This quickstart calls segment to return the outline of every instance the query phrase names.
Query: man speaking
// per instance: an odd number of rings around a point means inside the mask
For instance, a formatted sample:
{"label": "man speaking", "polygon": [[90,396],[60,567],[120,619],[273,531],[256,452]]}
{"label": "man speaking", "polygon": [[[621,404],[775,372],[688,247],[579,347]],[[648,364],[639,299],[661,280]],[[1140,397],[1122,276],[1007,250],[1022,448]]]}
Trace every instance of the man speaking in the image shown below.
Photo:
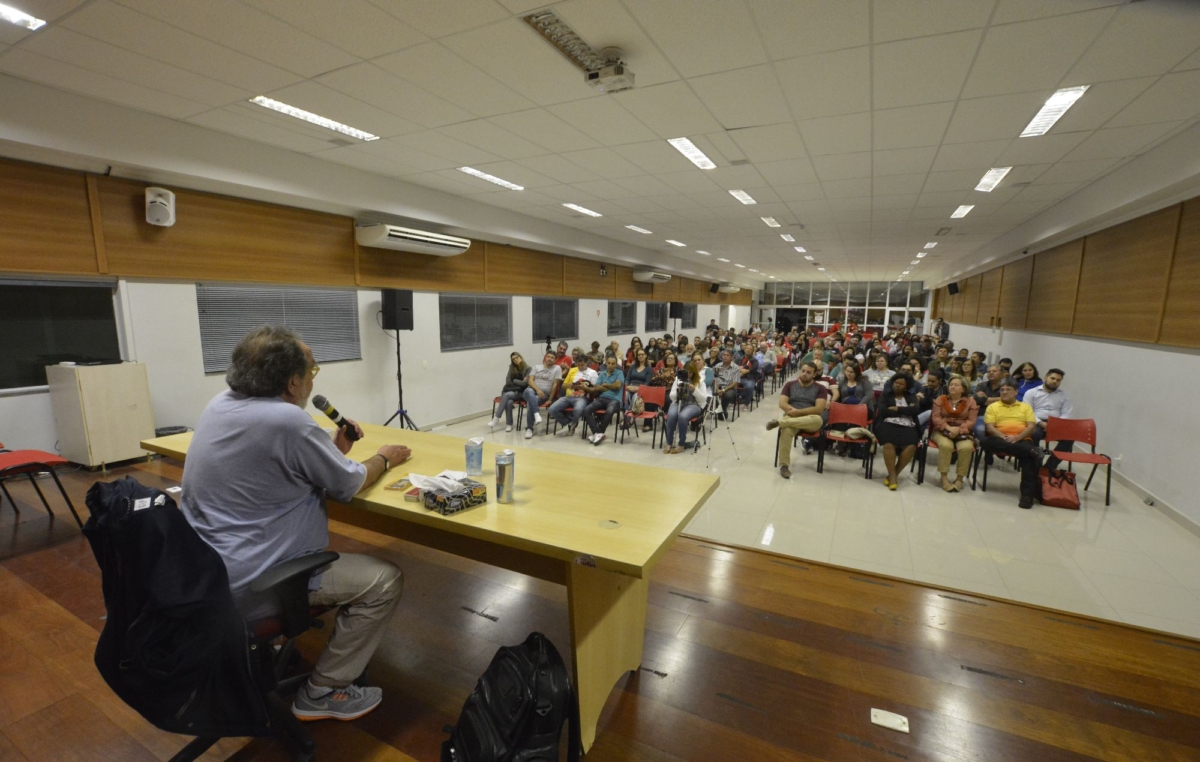
{"label": "man speaking", "polygon": [[[344,502],[375,483],[386,471],[411,457],[408,447],[387,444],[362,464],[347,458],[353,444],[341,426],[331,438],[305,411],[319,369],[310,350],[294,332],[282,327],[262,327],[245,336],[234,349],[226,380],[229,388],[212,399],[200,417],[186,458],[181,506],[188,521],[225,562],[233,595],[250,615],[257,604],[248,597],[249,582],[274,564],[324,550],[329,543],[325,497]],[[394,564],[366,555],[343,553],[338,560],[315,575],[310,583],[311,604],[339,607],[334,629],[307,684],[298,691],[292,712],[301,719],[355,719],[374,709],[381,702],[381,688],[354,686],[378,645],[402,593],[402,573]],[[361,438],[359,425],[348,422]]]}

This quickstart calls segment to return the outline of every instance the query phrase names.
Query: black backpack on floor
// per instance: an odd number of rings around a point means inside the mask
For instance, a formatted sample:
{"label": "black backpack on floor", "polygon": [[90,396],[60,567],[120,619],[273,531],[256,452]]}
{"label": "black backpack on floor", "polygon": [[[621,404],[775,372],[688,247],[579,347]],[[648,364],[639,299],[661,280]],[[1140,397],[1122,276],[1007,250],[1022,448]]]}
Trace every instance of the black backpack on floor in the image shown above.
{"label": "black backpack on floor", "polygon": [[465,703],[459,719],[441,749],[441,762],[558,762],[562,724],[569,720],[568,759],[574,762],[579,758],[580,738],[577,702],[564,662],[552,643],[540,633],[534,632],[520,645],[500,648]]}

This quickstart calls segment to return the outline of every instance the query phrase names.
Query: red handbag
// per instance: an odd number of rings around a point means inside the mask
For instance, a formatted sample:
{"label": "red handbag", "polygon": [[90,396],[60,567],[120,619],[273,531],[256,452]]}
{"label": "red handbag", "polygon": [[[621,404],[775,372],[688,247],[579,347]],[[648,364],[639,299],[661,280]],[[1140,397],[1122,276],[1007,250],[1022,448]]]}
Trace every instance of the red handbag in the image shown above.
{"label": "red handbag", "polygon": [[1053,470],[1043,467],[1039,472],[1041,495],[1039,501],[1042,505],[1073,510],[1079,510],[1081,505],[1076,486],[1076,475],[1072,472],[1064,470]]}

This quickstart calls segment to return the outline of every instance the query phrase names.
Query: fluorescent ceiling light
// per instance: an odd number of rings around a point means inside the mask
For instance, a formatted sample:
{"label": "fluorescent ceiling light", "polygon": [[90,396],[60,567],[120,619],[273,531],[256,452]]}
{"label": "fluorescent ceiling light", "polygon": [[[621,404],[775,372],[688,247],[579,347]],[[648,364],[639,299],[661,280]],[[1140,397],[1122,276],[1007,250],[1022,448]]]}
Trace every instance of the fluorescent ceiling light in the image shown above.
{"label": "fluorescent ceiling light", "polygon": [[743,268],[743,270],[746,266],[742,264],[739,264],[735,263],[735,266],[739,268]]}
{"label": "fluorescent ceiling light", "polygon": [[924,258],[927,254],[926,252],[920,252],[916,255],[918,259]]}
{"label": "fluorescent ceiling light", "polygon": [[710,256],[710,253],[706,251],[702,250],[697,250],[697,252],[695,253],[701,254],[706,256]]}
{"label": "fluorescent ceiling light", "polygon": [[759,271],[755,269],[751,268],[750,267],[749,272],[756,273],[760,272]]}
{"label": "fluorescent ceiling light", "polygon": [[814,257],[810,255],[806,255],[804,258],[805,260],[812,261],[814,260]]}
{"label": "fluorescent ceiling light", "polygon": [[767,277],[771,279],[775,279],[776,276],[771,275],[767,276]]}
{"label": "fluorescent ceiling light", "polygon": [[936,242],[929,242],[923,247],[926,249],[931,249],[937,246],[939,244]]}
{"label": "fluorescent ceiling light", "polygon": [[6,21],[12,24],[31,30],[36,30],[44,26],[47,22],[30,15],[8,5],[0,4],[0,20]]}
{"label": "fluorescent ceiling light", "polygon": [[729,190],[728,192],[736,199],[742,203],[748,205],[752,205],[757,203],[756,200],[743,190]]}
{"label": "fluorescent ceiling light", "polygon": [[781,234],[781,237],[784,241],[789,242],[793,242],[795,241],[794,237],[788,234]]}
{"label": "fluorescent ceiling light", "polygon": [[666,239],[666,242],[675,246],[680,247],[685,247],[687,244],[671,239]]}
{"label": "fluorescent ceiling light", "polygon": [[636,232],[644,234],[650,234],[653,232],[635,225],[626,225],[625,227]]}
{"label": "fluorescent ceiling light", "polygon": [[366,142],[378,140],[379,136],[358,129],[282,102],[263,96],[258,96],[249,101],[256,104],[275,111]]}
{"label": "fluorescent ceiling light", "polygon": [[1019,137],[1041,136],[1048,132],[1054,125],[1079,98],[1088,90],[1090,86],[1082,86],[1060,89],[1051,96],[1022,132]]}
{"label": "fluorescent ceiling light", "polygon": [[718,257],[718,261],[725,263],[729,263],[730,261],[729,259],[723,258]]}
{"label": "fluorescent ceiling light", "polygon": [[820,271],[825,271],[826,268],[822,267],[821,267],[816,268]]}
{"label": "fluorescent ceiling light", "polygon": [[974,207],[974,205],[960,205],[951,216],[953,218],[961,218],[966,216]]}
{"label": "fluorescent ceiling light", "polygon": [[522,191],[524,187],[510,182],[471,167],[459,167],[458,170],[467,174],[511,190]]}
{"label": "fluorescent ceiling light", "polygon": [[921,260],[917,259],[910,262],[910,266],[920,264],[920,261]]}
{"label": "fluorescent ceiling light", "polygon": [[702,169],[714,169],[716,164],[688,139],[684,137],[667,140],[667,142],[675,148],[689,160],[698,167]]}
{"label": "fluorescent ceiling light", "polygon": [[806,251],[805,247],[801,246],[795,246],[794,250],[800,253],[806,253]]}
{"label": "fluorescent ceiling light", "polygon": [[766,224],[770,227],[775,228],[781,227],[780,223],[779,223],[772,217],[761,217],[760,219]]}
{"label": "fluorescent ceiling light", "polygon": [[1012,169],[1011,165],[1010,167],[991,168],[982,178],[974,190],[985,192],[991,192]]}
{"label": "fluorescent ceiling light", "polygon": [[902,276],[906,276],[911,273],[909,272],[911,271],[903,271],[902,274]]}
{"label": "fluorescent ceiling light", "polygon": [[563,203],[562,206],[592,217],[599,217],[603,216],[602,214],[578,205],[571,203]]}

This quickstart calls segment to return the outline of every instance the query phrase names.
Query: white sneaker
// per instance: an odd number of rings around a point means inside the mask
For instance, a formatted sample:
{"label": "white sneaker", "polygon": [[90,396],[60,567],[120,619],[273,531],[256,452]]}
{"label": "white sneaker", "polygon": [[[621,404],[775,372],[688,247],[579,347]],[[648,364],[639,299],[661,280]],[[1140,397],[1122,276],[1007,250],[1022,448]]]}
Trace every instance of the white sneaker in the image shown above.
{"label": "white sneaker", "polygon": [[543,421],[543,416],[539,413],[534,413],[534,426],[541,424]]}
{"label": "white sneaker", "polygon": [[497,417],[490,420],[487,425],[493,429],[501,423],[501,418]]}
{"label": "white sneaker", "polygon": [[533,438],[534,434],[532,430],[530,429],[526,429],[524,436],[525,439],[529,439]]}
{"label": "white sneaker", "polygon": [[506,425],[505,430],[505,432],[512,432],[513,430],[513,426],[511,425]]}
{"label": "white sneaker", "polygon": [[604,441],[606,437],[605,433],[598,433],[592,436],[591,440],[594,446],[598,446]]}

